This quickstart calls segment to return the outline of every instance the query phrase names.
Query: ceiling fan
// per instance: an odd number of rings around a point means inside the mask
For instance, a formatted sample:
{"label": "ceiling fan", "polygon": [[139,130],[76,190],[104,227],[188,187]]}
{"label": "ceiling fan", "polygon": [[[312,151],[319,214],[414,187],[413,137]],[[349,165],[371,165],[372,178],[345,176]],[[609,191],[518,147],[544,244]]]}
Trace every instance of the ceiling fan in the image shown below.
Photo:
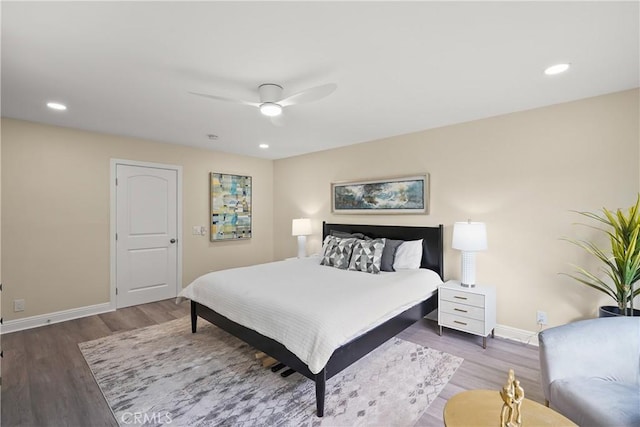
{"label": "ceiling fan", "polygon": [[319,100],[329,95],[335,91],[338,86],[334,83],[326,84],[307,89],[289,96],[283,98],[283,87],[277,84],[269,83],[265,83],[258,86],[259,102],[255,102],[195,92],[189,92],[191,94],[217,100],[237,103],[257,107],[263,115],[271,117],[279,116],[282,112],[283,108],[293,105],[312,102]]}

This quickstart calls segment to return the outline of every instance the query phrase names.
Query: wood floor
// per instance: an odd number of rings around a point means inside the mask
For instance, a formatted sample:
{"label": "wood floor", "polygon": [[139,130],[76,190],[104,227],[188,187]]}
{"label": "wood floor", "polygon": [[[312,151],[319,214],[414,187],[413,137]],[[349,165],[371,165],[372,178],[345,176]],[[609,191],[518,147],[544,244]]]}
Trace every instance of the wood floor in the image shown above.
{"label": "wood floor", "polygon": [[[1,426],[117,426],[116,422],[78,348],[78,343],[129,330],[161,323],[189,315],[189,302],[176,305],[172,299],[123,309],[116,311],[29,330],[2,335],[4,358],[2,362]],[[418,422],[418,426],[443,426],[442,414],[446,400],[460,391],[479,388],[499,390],[505,382],[508,368],[514,369],[524,388],[527,398],[540,402],[544,401],[540,384],[538,354],[537,348],[497,338],[488,340],[486,350],[482,349],[480,338],[447,329],[442,337],[438,336],[436,322],[424,319],[400,334],[401,338],[462,357],[464,361],[452,379]]]}
{"label": "wood floor", "polygon": [[402,332],[399,337],[428,347],[461,357],[465,360],[437,398],[418,421],[417,426],[443,426],[443,411],[447,400],[461,391],[475,389],[489,389],[498,391],[506,382],[508,370],[513,369],[523,388],[526,398],[545,404],[540,380],[538,348],[508,340],[497,338],[487,338],[487,350],[482,348],[482,338],[445,328],[442,336],[438,336],[437,322],[425,319]]}

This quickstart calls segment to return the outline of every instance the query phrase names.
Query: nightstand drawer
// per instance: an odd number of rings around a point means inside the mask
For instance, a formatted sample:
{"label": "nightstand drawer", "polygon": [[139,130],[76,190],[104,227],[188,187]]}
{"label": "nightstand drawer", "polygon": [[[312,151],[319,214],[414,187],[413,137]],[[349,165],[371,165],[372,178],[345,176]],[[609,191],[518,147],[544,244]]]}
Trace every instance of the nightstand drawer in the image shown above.
{"label": "nightstand drawer", "polygon": [[485,311],[483,307],[477,307],[473,306],[445,300],[440,302],[439,308],[443,313],[447,313],[467,318],[475,319],[480,321],[484,321]]}
{"label": "nightstand drawer", "polygon": [[484,308],[485,306],[485,299],[484,295],[475,293],[465,292],[460,290],[445,288],[440,288],[439,292],[441,300],[445,300],[464,304]]}
{"label": "nightstand drawer", "polygon": [[448,327],[479,335],[484,335],[484,321],[480,320],[472,319],[463,317],[449,313],[443,313],[440,313],[439,322],[441,326]]}

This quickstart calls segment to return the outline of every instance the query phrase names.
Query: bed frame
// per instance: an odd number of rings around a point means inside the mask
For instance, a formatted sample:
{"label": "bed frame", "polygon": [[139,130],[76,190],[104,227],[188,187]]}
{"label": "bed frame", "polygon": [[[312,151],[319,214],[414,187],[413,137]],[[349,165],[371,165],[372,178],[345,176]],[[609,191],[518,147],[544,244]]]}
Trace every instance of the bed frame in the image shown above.
{"label": "bed frame", "polygon": [[[316,374],[312,374],[307,365],[280,343],[255,331],[230,320],[207,307],[191,300],[191,316],[192,332],[195,333],[197,328],[197,318],[201,317],[242,340],[310,379],[315,381],[317,416],[321,418],[324,414],[325,391],[326,381],[376,348],[437,308],[438,301],[437,293],[428,299],[421,302],[335,350],[323,370]],[[421,267],[433,270],[443,277],[443,226],[433,227],[389,226],[333,224],[323,223],[323,239],[333,231],[352,233],[362,233],[373,238],[382,237],[401,240],[414,240],[423,239],[423,255]]]}

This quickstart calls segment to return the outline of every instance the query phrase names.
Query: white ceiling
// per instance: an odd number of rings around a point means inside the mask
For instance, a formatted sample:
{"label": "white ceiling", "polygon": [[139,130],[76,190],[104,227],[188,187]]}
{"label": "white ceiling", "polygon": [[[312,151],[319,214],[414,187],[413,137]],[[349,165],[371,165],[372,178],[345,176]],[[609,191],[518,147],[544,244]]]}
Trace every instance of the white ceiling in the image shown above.
{"label": "white ceiling", "polygon": [[[280,158],[628,89],[640,86],[639,51],[640,25],[639,2],[151,2],[2,2],[1,105],[3,116],[120,135],[130,136],[266,158]],[[287,107],[284,112],[285,125],[278,128],[251,106],[220,102],[189,95],[188,90],[257,101],[257,85],[268,82],[282,84],[285,95],[333,81],[339,86],[331,96],[314,103]],[[549,77],[542,74],[545,67],[560,62],[570,62],[573,68],[563,75]],[[58,112],[45,108],[45,102],[53,100],[68,104],[68,111]],[[258,149],[258,143],[269,143],[269,150]],[[209,141],[207,134],[218,134],[218,141]]]}

